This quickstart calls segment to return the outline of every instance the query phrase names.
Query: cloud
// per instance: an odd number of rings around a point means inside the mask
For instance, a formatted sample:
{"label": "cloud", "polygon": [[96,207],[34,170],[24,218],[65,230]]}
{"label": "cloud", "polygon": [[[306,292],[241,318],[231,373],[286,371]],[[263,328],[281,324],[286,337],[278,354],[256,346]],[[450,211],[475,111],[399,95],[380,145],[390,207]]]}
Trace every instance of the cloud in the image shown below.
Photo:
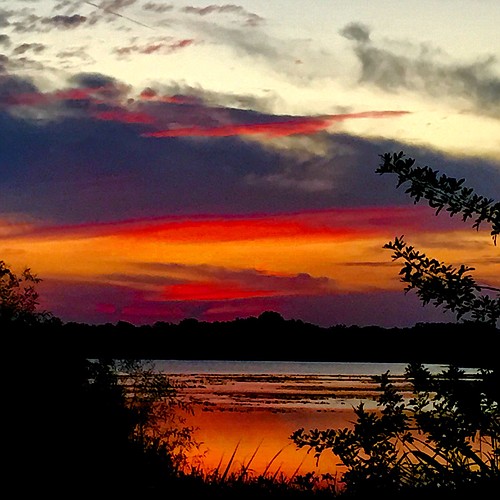
{"label": "cloud", "polygon": [[[86,47],[81,46],[79,47],[70,47],[66,49],[60,51],[56,53],[56,57],[61,60],[64,67],[78,67],[82,61],[86,63],[92,63],[96,61],[87,53]],[[78,62],[73,62],[72,59],[78,59]]]}
{"label": "cloud", "polygon": [[369,28],[358,23],[351,23],[340,31],[343,36],[355,42],[354,51],[361,65],[360,83],[370,83],[388,92],[394,92],[403,89],[425,94],[436,98],[455,99],[459,98],[469,101],[475,112],[497,118],[500,114],[500,76],[496,70],[497,58],[493,55],[487,55],[481,59],[467,63],[456,63],[448,56],[441,54],[441,61],[435,51],[426,45],[410,46],[412,50],[408,50],[407,42],[405,53],[399,53],[391,46],[386,48],[382,44],[378,45],[371,40]]}
{"label": "cloud", "polygon": [[[99,222],[85,222],[74,224],[35,224],[31,218],[15,216],[5,216],[3,220],[3,239],[18,238],[44,240],[81,240],[112,237],[121,241],[147,241],[159,243],[184,244],[251,242],[264,241],[277,242],[302,241],[313,242],[336,241],[380,237],[397,232],[403,227],[407,230],[434,233],[441,233],[448,230],[455,231],[461,223],[450,223],[447,219],[432,217],[433,211],[427,207],[405,207],[389,206],[391,207],[343,208],[275,213],[249,214],[200,214],[127,219]],[[184,276],[187,268],[176,267],[172,264],[168,269],[170,273],[181,270]],[[211,273],[206,272],[203,277],[213,277]],[[203,269],[198,267],[198,277]],[[162,269],[167,269],[165,264]]]}
{"label": "cloud", "polygon": [[116,121],[124,123],[136,123],[147,124],[154,123],[155,119],[149,115],[145,113],[137,112],[132,112],[121,109],[113,109],[115,110],[98,111],[94,113],[95,117],[100,120],[111,121]]}
{"label": "cloud", "polygon": [[[81,73],[73,76],[70,80],[72,86],[48,92],[43,92],[38,89],[31,80],[13,76],[4,76],[0,81],[0,104],[16,111],[21,108],[26,119],[34,118],[38,120],[45,118],[55,119],[70,115],[74,117],[77,112],[103,119],[117,119],[130,123],[138,122],[139,115],[132,119],[134,115],[133,110],[117,110],[113,116],[115,104],[125,97],[130,89],[116,80],[97,73]],[[130,120],[126,120],[127,111],[130,116]]]}
{"label": "cloud", "polygon": [[33,83],[28,79],[13,75],[7,75],[0,77],[0,98],[2,102],[13,96],[18,94],[39,92],[38,90],[34,83]]}
{"label": "cloud", "polygon": [[78,14],[74,14],[70,16],[62,15],[58,15],[51,17],[42,19],[42,24],[48,24],[57,28],[70,29],[76,28],[85,23],[87,19],[86,17]]}
{"label": "cloud", "polygon": [[369,28],[365,25],[360,23],[350,23],[341,30],[340,33],[343,36],[348,39],[357,41],[358,42],[365,43],[369,41],[370,37],[370,32]]}
{"label": "cloud", "polygon": [[0,34],[0,45],[3,45],[4,47],[8,47],[11,45],[11,41],[9,36],[5,34]]}
{"label": "cloud", "polygon": [[29,10],[24,10],[19,13],[18,19],[8,23],[15,33],[24,33],[37,32],[41,30],[40,25],[41,17],[33,13],[29,12]]}
{"label": "cloud", "polygon": [[132,54],[143,54],[147,55],[152,54],[171,54],[185,48],[189,47],[195,43],[195,39],[184,39],[174,40],[170,38],[169,39],[142,45],[137,45],[137,44],[120,47],[113,49],[113,52],[121,56],[129,56]]}
{"label": "cloud", "polygon": [[186,13],[199,15],[200,16],[206,16],[214,13],[223,14],[235,14],[244,18],[246,27],[247,26],[255,27],[263,23],[264,19],[259,15],[250,12],[238,5],[228,4],[223,5],[211,5],[204,7],[196,7],[188,6],[183,8],[182,11]]}
{"label": "cloud", "polygon": [[40,53],[46,49],[46,47],[44,44],[36,43],[24,43],[20,45],[19,45],[13,49],[13,54],[18,55],[28,52]]}
{"label": "cloud", "polygon": [[0,54],[0,74],[2,73],[6,73],[7,71],[7,67],[9,63],[9,58],[3,54]]}
{"label": "cloud", "polygon": [[186,318],[195,318],[202,321],[225,321],[252,316],[256,317],[265,311],[274,310],[288,319],[298,319],[325,327],[340,324],[366,326],[398,327],[412,326],[418,322],[440,322],[453,321],[454,317],[441,309],[430,307],[424,308],[414,294],[405,295],[402,291],[379,291],[356,293],[344,293],[338,292],[313,295],[298,295],[261,297],[221,300],[168,300],[131,286],[92,282],[75,279],[61,279],[46,277],[40,284],[41,308],[52,312],[63,320],[99,324],[128,321],[134,324],[152,324],[158,321],[178,323]]}
{"label": "cloud", "polygon": [[114,21],[117,17],[142,25],[143,24],[122,14],[121,11],[126,10],[127,7],[136,3],[136,0],[102,0],[98,3],[84,1],[84,3],[96,8],[88,17],[88,22],[92,25],[97,23],[102,20],[109,22]]}
{"label": "cloud", "polygon": [[[381,153],[402,150],[419,161],[459,178],[463,177],[482,195],[496,197],[500,172],[497,164],[476,158],[459,159],[397,142],[359,138],[337,132],[329,134],[324,129],[340,119],[393,119],[399,116],[380,112],[316,116],[291,116],[205,103],[205,97],[213,102],[237,102],[241,97],[198,91],[190,95],[190,87],[172,86],[172,91],[187,92],[180,94],[162,94],[168,87],[151,88],[137,94],[129,85],[99,73],[82,73],[73,76],[64,87],[48,92],[41,91],[30,79],[0,74],[0,132],[3,142],[0,182],[3,212],[36,215],[43,220],[74,222],[117,220],[176,214],[269,213],[347,207],[395,205],[410,203],[403,191],[395,189],[395,183],[374,173]],[[155,139],[141,135],[162,130],[179,136]],[[200,139],[185,134],[194,132]]]}
{"label": "cloud", "polygon": [[[30,92],[16,93],[10,97],[10,105],[39,106],[72,99],[87,100],[87,116],[103,120],[130,123],[155,124],[154,129],[141,133],[142,137],[166,138],[179,137],[224,137],[254,135],[264,135],[270,137],[283,137],[300,134],[313,134],[327,129],[335,123],[350,119],[369,119],[394,118],[408,113],[408,111],[374,111],[318,116],[283,116],[222,106],[205,105],[203,92],[197,92],[202,97],[179,95],[167,96],[159,94],[151,88],[145,89],[141,92],[138,99],[131,99],[131,87],[105,75],[97,73],[80,73],[72,76],[69,82],[73,87],[45,93],[34,89]],[[82,113],[86,109],[80,106]],[[227,95],[221,98],[227,100]]]}
{"label": "cloud", "polygon": [[184,137],[188,136],[215,137],[226,137],[236,135],[250,135],[261,134],[273,137],[278,137],[299,134],[312,134],[325,129],[335,123],[349,119],[366,118],[376,118],[397,117],[408,113],[408,111],[372,111],[366,112],[334,115],[330,115],[322,117],[301,117],[284,121],[275,121],[267,123],[235,124],[213,127],[210,128],[197,126],[156,131],[142,134],[145,137]]}
{"label": "cloud", "polygon": [[[83,282],[70,278],[63,280],[52,278],[44,279],[43,292],[47,309],[55,311],[66,320],[75,320],[77,315],[85,312],[79,310],[77,303],[70,307],[63,298],[79,295],[81,300],[85,300],[87,311],[93,320],[114,317],[127,320],[135,315],[134,322],[150,322],[153,318],[167,320],[170,316],[165,316],[167,307],[181,311],[185,318],[186,311],[197,311],[196,316],[204,315],[204,310],[214,314],[227,306],[239,304],[233,311],[240,313],[251,308],[256,308],[254,302],[266,298],[284,300],[288,297],[329,295],[335,291],[335,284],[332,279],[325,277],[314,277],[306,273],[284,275],[250,269],[234,269],[205,265],[194,266],[172,263],[139,263],[135,267],[144,274],[117,274],[97,276],[91,281]],[[61,295],[61,290],[67,292]]]}
{"label": "cloud", "polygon": [[252,31],[252,35],[248,36],[248,30],[233,25],[227,26],[222,23],[210,22],[203,19],[188,23],[189,28],[197,32],[199,38],[209,45],[223,46],[236,55],[238,59],[244,58],[249,60],[258,72],[258,68],[264,66],[266,71],[281,79],[285,78],[291,83],[298,85],[310,85],[312,81],[324,78],[330,79],[341,74],[343,70],[340,65],[339,58],[332,52],[326,49],[318,47],[310,38],[280,38],[272,35],[257,26]]}
{"label": "cloud", "polygon": [[[282,275],[251,269],[234,269],[205,265],[188,265],[173,263],[148,263],[136,265],[140,270],[148,271],[148,275],[141,275],[141,282],[156,286],[163,300],[174,301],[213,301],[263,297],[320,294],[328,293],[336,287],[332,279],[325,277],[313,277],[306,273]],[[127,286],[138,281],[131,274],[131,280],[127,275],[122,275],[121,279]]]}
{"label": "cloud", "polygon": [[277,95],[271,92],[265,92],[265,94],[260,96],[248,94],[230,93],[212,91],[205,89],[200,86],[193,86],[185,83],[173,82],[166,84],[157,82],[146,88],[141,92],[140,97],[146,100],[181,104],[202,105],[213,108],[229,108],[242,109],[259,113],[272,114],[272,110],[276,108],[276,102],[280,99]]}
{"label": "cloud", "polygon": [[173,5],[169,4],[160,3],[152,2],[146,2],[142,7],[144,10],[158,13],[162,13],[173,10]]}

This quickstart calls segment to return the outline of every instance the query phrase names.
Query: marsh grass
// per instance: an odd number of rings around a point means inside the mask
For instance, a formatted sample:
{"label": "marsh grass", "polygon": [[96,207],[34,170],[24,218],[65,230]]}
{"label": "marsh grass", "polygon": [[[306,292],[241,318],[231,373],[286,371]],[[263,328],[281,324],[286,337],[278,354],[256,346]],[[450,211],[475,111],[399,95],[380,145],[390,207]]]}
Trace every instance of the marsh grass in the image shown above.
{"label": "marsh grass", "polygon": [[267,463],[261,473],[255,473],[252,466],[262,444],[257,446],[248,460],[238,463],[237,458],[240,443],[238,441],[228,461],[224,466],[222,456],[216,468],[207,470],[200,465],[191,467],[182,472],[182,479],[187,489],[195,484],[202,485],[204,490],[203,495],[209,498],[253,498],[257,496],[265,498],[289,498],[330,497],[338,495],[340,490],[336,477],[328,474],[320,475],[309,472],[304,475],[299,474],[305,458],[291,474],[287,475],[281,469],[281,464],[274,471],[273,467],[280,456],[288,445],[284,446],[275,453]]}

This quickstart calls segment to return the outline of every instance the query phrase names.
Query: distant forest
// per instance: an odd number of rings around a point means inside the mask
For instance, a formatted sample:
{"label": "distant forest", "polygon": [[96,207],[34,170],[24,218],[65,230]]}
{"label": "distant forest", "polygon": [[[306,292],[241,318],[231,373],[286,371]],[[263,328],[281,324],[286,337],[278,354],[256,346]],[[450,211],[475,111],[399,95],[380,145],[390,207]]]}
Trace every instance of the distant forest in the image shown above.
{"label": "distant forest", "polygon": [[[36,343],[44,352],[52,345],[60,354],[75,354],[91,359],[197,359],[331,361],[400,362],[418,361],[424,363],[451,364],[464,367],[496,367],[500,350],[500,329],[479,323],[419,323],[409,328],[384,328],[376,326],[351,326],[339,325],[323,327],[295,319],[286,320],[279,313],[268,311],[257,317],[251,317],[224,322],[206,322],[188,318],[177,324],[162,322],[139,326],[120,321],[115,324],[92,325],[72,322],[41,325],[26,333],[16,332],[16,344],[26,347],[27,343]],[[18,342],[25,336],[26,342]]]}

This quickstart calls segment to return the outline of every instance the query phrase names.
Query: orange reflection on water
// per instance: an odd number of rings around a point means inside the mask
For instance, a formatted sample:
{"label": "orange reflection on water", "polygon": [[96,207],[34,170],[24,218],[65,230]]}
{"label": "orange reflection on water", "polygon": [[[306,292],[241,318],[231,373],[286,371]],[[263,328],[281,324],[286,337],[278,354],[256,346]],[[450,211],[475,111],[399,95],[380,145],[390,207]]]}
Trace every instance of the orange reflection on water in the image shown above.
{"label": "orange reflection on water", "polygon": [[191,457],[194,463],[197,453],[204,452],[200,466],[207,472],[217,469],[222,473],[230,462],[233,453],[235,453],[231,466],[230,471],[237,473],[251,461],[249,469],[254,475],[282,473],[288,477],[313,471],[318,474],[342,472],[342,468],[338,468],[340,460],[330,452],[324,453],[317,464],[313,451],[308,453],[306,449],[298,449],[289,436],[301,426],[307,430],[315,428],[319,429],[349,427],[353,414],[351,410],[322,411],[307,409],[284,411],[275,411],[267,409],[259,409],[228,411],[206,411],[198,408],[188,422],[197,427],[195,438],[202,443],[201,450],[192,453]]}

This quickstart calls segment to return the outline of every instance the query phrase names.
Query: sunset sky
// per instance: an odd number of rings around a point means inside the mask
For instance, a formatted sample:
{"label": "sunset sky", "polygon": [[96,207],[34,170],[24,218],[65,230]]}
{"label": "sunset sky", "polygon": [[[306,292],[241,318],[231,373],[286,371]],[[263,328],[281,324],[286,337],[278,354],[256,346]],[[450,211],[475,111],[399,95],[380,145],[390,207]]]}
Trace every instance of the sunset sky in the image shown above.
{"label": "sunset sky", "polygon": [[140,324],[196,318],[211,321],[258,315],[267,310],[324,326],[339,324],[410,326],[420,321],[451,321],[455,318],[406,294],[385,243],[399,235],[437,260],[473,266],[477,282],[500,287],[500,255],[486,226],[477,232],[458,218],[438,215],[424,203],[415,205],[392,176],[375,174],[382,153],[403,151],[423,164],[462,179],[483,196],[500,199],[500,2],[496,0],[355,0],[246,0],[231,4],[196,1],[97,0],[93,1],[0,0],[0,258],[17,271],[27,266],[40,277],[41,306],[65,321],[100,323],[122,320]]}

